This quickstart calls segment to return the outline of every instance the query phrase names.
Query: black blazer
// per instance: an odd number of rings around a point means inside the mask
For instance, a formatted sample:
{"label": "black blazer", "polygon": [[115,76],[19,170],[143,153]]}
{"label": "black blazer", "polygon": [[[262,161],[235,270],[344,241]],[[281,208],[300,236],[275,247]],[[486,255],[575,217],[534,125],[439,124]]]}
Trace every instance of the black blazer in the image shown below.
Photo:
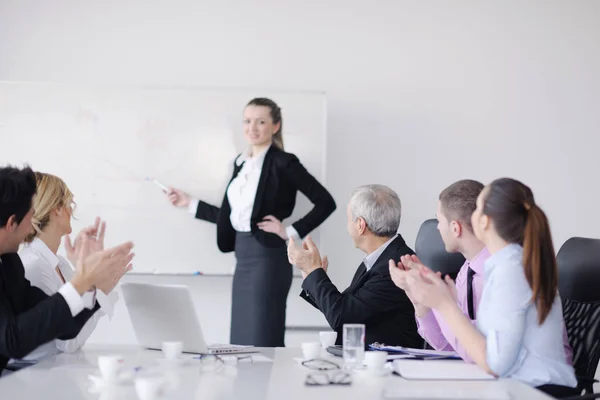
{"label": "black blazer", "polygon": [[[286,242],[277,235],[263,231],[257,228],[257,223],[263,220],[266,215],[274,215],[277,219],[283,220],[291,215],[295,206],[297,190],[305,194],[314,205],[313,210],[292,225],[301,237],[305,236],[321,224],[336,208],[335,201],[329,193],[303,166],[295,155],[287,153],[272,145],[265,155],[251,217],[251,231],[260,243],[268,247],[277,247],[284,246]],[[230,221],[231,209],[226,191],[222,204],[220,208],[200,201],[196,213],[196,218],[217,224],[217,242],[219,249],[223,252],[230,252],[234,250],[236,233]],[[238,166],[234,161],[234,169],[232,177],[229,183],[236,177],[244,163]]]}
{"label": "black blazer", "polygon": [[389,260],[393,258],[397,262],[401,256],[414,253],[406,244],[402,236],[398,235],[396,239],[390,243],[370,270],[366,271],[364,264],[359,267],[350,285],[344,292],[340,293],[333,284],[323,269],[318,269],[309,274],[303,282],[301,297],[323,312],[332,329],[338,332],[336,344],[342,344],[343,325],[349,323],[364,323],[366,328],[365,346],[375,342],[401,346],[422,348],[423,340],[417,332],[414,307],[403,290],[395,286],[389,274]]}
{"label": "black blazer", "polygon": [[99,308],[98,303],[93,310],[85,309],[75,317],[72,317],[69,307],[61,294],[57,293],[48,297],[41,289],[31,286],[30,282],[25,278],[24,269],[19,256],[15,253],[1,255],[0,272],[0,374],[5,367],[10,358],[21,359],[39,346],[56,338],[64,340],[75,338],[81,329],[87,321]]}

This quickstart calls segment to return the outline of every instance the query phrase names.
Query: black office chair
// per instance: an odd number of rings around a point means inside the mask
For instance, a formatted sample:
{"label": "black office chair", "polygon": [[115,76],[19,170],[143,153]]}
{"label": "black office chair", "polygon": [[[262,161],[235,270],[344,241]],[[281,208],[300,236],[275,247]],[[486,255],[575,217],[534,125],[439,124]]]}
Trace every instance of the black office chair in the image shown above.
{"label": "black office chair", "polygon": [[564,242],[557,255],[557,259],[559,279],[558,284],[562,302],[564,319],[568,336],[573,352],[573,364],[578,380],[578,388],[588,396],[572,397],[579,399],[599,398],[600,394],[593,395],[594,378],[600,358],[600,239],[594,239],[575,237]]}
{"label": "black office chair", "polygon": [[415,246],[415,251],[417,255],[423,263],[434,271],[438,271],[445,275],[450,275],[451,279],[455,279],[465,260],[461,253],[449,253],[445,250],[445,246],[437,227],[438,222],[437,219],[429,219],[422,224],[417,235]]}

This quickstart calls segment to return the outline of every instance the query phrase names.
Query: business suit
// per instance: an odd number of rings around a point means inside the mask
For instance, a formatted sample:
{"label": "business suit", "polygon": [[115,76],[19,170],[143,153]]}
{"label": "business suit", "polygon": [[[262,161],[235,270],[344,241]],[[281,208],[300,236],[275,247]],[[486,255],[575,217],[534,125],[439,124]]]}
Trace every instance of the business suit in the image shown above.
{"label": "business suit", "polygon": [[418,334],[414,316],[414,308],[403,290],[396,287],[392,281],[389,272],[389,260],[399,261],[401,256],[414,253],[406,244],[402,236],[398,235],[386,248],[368,272],[364,263],[358,268],[350,285],[344,292],[340,293],[332,283],[324,270],[320,268],[309,274],[303,282],[301,296],[311,304],[323,312],[332,329],[338,333],[336,344],[342,344],[343,325],[349,323],[363,323],[366,327],[365,346],[374,342],[411,347],[417,347],[422,346],[422,340]]}
{"label": "business suit", "polygon": [[[301,238],[316,228],[335,210],[336,205],[332,197],[324,187],[304,168],[295,155],[287,153],[273,145],[266,152],[261,168],[251,213],[249,232],[239,232],[234,229],[231,220],[232,208],[227,190],[220,208],[199,200],[195,214],[196,218],[217,224],[217,245],[222,252],[235,251],[237,264],[234,274],[232,296],[231,343],[271,347],[284,346],[286,299],[291,285],[292,269],[287,258],[285,241],[278,235],[260,230],[256,224],[269,214],[281,221],[289,217],[292,213],[295,206],[297,191],[303,192],[314,205],[313,209],[305,216],[291,225]],[[236,159],[233,173],[228,189],[243,168],[246,161],[240,162]]]}
{"label": "business suit", "polygon": [[51,296],[46,295],[42,290],[32,286],[29,281],[25,278],[23,266],[19,257],[16,253],[1,255],[0,274],[0,373],[10,358],[21,359],[40,345],[57,338],[65,340],[75,338],[86,322],[98,309],[98,304],[91,310],[83,310],[75,317],[71,316],[71,311],[63,296],[57,292]]}

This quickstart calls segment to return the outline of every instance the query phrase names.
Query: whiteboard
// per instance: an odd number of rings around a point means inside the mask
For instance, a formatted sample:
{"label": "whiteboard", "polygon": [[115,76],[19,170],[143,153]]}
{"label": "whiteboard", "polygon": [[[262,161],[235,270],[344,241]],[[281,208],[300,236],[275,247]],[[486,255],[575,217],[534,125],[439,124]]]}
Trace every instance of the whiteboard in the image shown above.
{"label": "whiteboard", "polygon": [[[216,246],[216,225],[196,219],[184,209],[172,207],[161,190],[146,178],[155,178],[167,185],[179,188],[209,203],[220,206],[228,182],[231,176],[233,161],[246,145],[242,130],[242,111],[248,101],[255,97],[270,97],[282,108],[285,151],[296,154],[307,169],[323,184],[325,176],[326,105],[324,92],[284,91],[224,88],[175,88],[90,86],[32,82],[0,82],[0,158],[2,162],[20,166],[27,162],[34,170],[55,174],[64,180],[74,194],[77,205],[73,227],[74,234],[100,216],[107,221],[106,245],[110,246],[126,240],[133,240],[135,244],[134,272],[166,274],[231,274],[235,266],[234,254],[222,254]],[[312,204],[300,193],[292,218],[283,222],[289,224],[310,210]],[[318,230],[312,234],[319,240]]]}

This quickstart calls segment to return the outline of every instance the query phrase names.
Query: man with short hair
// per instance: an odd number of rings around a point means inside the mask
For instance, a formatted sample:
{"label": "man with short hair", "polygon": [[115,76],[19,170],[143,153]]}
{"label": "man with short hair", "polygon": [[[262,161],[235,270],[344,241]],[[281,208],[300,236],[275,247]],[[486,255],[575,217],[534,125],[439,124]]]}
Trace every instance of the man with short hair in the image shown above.
{"label": "man with short hair", "polygon": [[86,293],[96,286],[101,286],[107,282],[117,282],[131,267],[130,262],[133,256],[130,252],[134,244],[129,242],[110,249],[92,252],[89,239],[85,234],[76,240],[76,253],[78,257],[76,272],[72,280],[64,284],[57,293],[51,296],[46,295],[43,291],[31,285],[24,275],[24,269],[17,252],[19,246],[32,229],[32,199],[36,192],[36,180],[33,171],[29,168],[21,169],[10,167],[0,167],[0,375],[9,359],[20,359],[42,344],[55,339],[70,339],[76,337],[85,323],[99,307],[92,295]]}
{"label": "man with short hair", "polygon": [[343,292],[338,291],[327,275],[328,260],[321,258],[319,251],[310,237],[305,240],[302,248],[296,246],[291,239],[288,246],[288,254],[290,262],[302,271],[304,279],[302,286],[302,297],[322,312],[333,330],[337,332],[337,344],[341,344],[344,324],[361,323],[366,325],[365,345],[376,342],[409,347],[417,347],[423,344],[417,333],[413,307],[403,290],[395,286],[390,277],[388,263],[390,259],[397,262],[400,256],[413,253],[398,232],[401,216],[401,204],[398,195],[391,189],[383,185],[366,185],[358,188],[353,192],[347,208],[348,231],[357,248],[363,251],[366,255],[356,272],[350,286]]}
{"label": "man with short hair", "polygon": [[[462,180],[454,183],[442,191],[439,197],[437,213],[438,228],[446,249],[449,253],[460,252],[466,259],[456,278],[457,303],[463,312],[475,323],[477,306],[481,297],[483,285],[483,268],[484,262],[490,255],[482,242],[475,237],[471,223],[471,216],[476,207],[477,198],[484,187],[482,183],[472,180]],[[410,295],[410,290],[406,292],[413,303],[415,310],[419,334],[436,350],[456,351],[463,359],[471,361],[466,352],[448,326],[436,312],[413,301]],[[390,262],[390,273],[394,282],[399,287],[407,290],[405,283],[406,266],[399,262],[397,269],[394,263]]]}

